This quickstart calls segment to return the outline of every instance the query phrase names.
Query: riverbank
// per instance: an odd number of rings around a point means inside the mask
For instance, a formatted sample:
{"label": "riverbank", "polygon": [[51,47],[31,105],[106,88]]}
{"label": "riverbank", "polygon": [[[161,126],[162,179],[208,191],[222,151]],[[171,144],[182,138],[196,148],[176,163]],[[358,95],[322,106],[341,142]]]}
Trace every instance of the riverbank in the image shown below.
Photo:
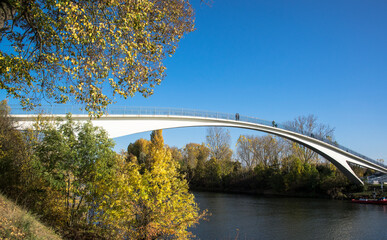
{"label": "riverbank", "polygon": [[47,227],[43,224],[34,216],[1,194],[0,195],[0,239],[43,239],[58,240],[62,239],[52,230]]}
{"label": "riverbank", "polygon": [[272,197],[282,197],[286,198],[287,197],[308,198],[316,198],[327,199],[330,197],[329,196],[321,194],[315,193],[311,193],[289,192],[285,193],[277,192],[273,190],[263,190],[259,189],[253,190],[231,189],[212,188],[194,187],[193,187],[189,189],[193,191],[204,192],[222,193],[235,194],[241,194],[257,196]]}
{"label": "riverbank", "polygon": [[210,188],[190,186],[190,190],[194,191],[219,193],[242,194],[268,197],[283,198],[289,198],[287,197],[296,198],[310,198],[329,199],[346,200],[350,200],[354,198],[372,198],[387,197],[387,193],[380,191],[380,186],[366,185],[358,189],[362,191],[342,192],[342,189],[336,188],[329,191],[325,193],[313,192],[299,192],[295,191],[281,192],[276,191],[272,189],[241,189],[219,188]]}

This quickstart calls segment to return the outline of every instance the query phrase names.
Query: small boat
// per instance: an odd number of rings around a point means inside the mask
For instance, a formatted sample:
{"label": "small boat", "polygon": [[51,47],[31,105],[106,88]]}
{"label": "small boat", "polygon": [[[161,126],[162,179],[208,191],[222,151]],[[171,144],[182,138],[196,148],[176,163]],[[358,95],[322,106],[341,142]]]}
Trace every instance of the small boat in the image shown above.
{"label": "small boat", "polygon": [[372,204],[378,204],[387,205],[387,200],[384,196],[383,198],[375,199],[368,199],[364,198],[356,199],[352,199],[352,202],[355,203]]}

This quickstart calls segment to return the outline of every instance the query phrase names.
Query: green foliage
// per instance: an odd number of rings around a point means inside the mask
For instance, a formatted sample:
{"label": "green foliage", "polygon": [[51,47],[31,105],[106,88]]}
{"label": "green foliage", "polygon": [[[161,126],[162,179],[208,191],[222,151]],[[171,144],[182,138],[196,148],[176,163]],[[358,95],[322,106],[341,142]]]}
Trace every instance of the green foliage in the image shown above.
{"label": "green foliage", "polygon": [[[161,63],[167,56],[171,56],[175,51],[177,44],[184,34],[193,31],[194,19],[193,9],[187,0],[175,0],[171,1],[153,0],[131,1],[120,0],[72,1],[68,0],[48,1],[37,0],[33,1],[12,0],[0,2],[5,14],[0,19],[0,42],[2,47],[0,53],[0,89],[5,89],[10,96],[20,99],[23,106],[27,108],[34,108],[42,98],[52,100],[57,103],[65,103],[71,99],[84,104],[91,115],[100,115],[106,106],[112,103],[115,95],[119,95],[125,98],[132,96],[137,92],[146,97],[152,94],[155,85],[159,85],[164,77],[165,66]],[[13,51],[6,48],[8,44],[13,47]]]}
{"label": "green foliage", "polygon": [[[35,166],[39,171],[40,177],[45,183],[44,187],[49,189],[47,192],[55,199],[55,203],[50,202],[50,199],[42,200],[41,204],[49,206],[45,212],[50,221],[56,221],[59,226],[63,229],[69,228],[68,234],[80,227],[91,224],[94,218],[89,214],[96,211],[95,207],[97,198],[100,194],[98,191],[105,191],[108,189],[100,189],[97,183],[109,179],[114,175],[116,154],[112,149],[114,143],[108,137],[105,131],[99,128],[92,126],[90,122],[83,124],[76,123],[71,119],[71,115],[67,115],[67,120],[63,123],[57,123],[49,124],[40,132],[43,136],[41,141],[37,142],[34,148],[36,157]],[[51,218],[55,215],[55,220]]]}
{"label": "green foliage", "polygon": [[29,162],[30,158],[28,151],[28,147],[25,143],[21,132],[17,130],[17,125],[9,116],[10,109],[9,108],[6,101],[1,101],[0,104],[0,189],[6,194],[15,198],[19,196],[24,189],[19,186],[21,186],[28,183],[24,173],[29,172],[30,168]]}
{"label": "green foliage", "polygon": [[[287,143],[269,135],[264,137],[242,136],[238,139],[238,156],[243,162],[222,160],[214,158],[202,161],[199,157],[198,144],[193,143],[187,144],[183,151],[183,161],[180,168],[190,179],[190,186],[194,188],[200,189],[220,191],[238,191],[263,193],[268,192],[273,193],[295,195],[304,194],[309,195],[327,195],[334,198],[345,196],[341,193],[348,191],[357,191],[358,188],[354,187],[332,164],[305,161],[294,154],[293,149],[287,147]],[[353,169],[360,175],[366,174],[364,169]],[[213,144],[213,146],[222,146],[220,145]]]}
{"label": "green foliage", "polygon": [[[1,162],[0,171],[1,189],[11,196],[20,200],[68,239],[151,239],[162,238],[189,239],[193,234],[187,229],[193,226],[206,215],[206,211],[200,212],[192,194],[188,192],[188,184],[184,177],[178,170],[178,161],[172,159],[171,149],[164,145],[161,131],[152,132],[151,141],[141,139],[128,147],[129,154],[125,157],[117,154],[112,150],[114,144],[107,136],[106,132],[90,123],[76,123],[69,114],[65,122],[59,122],[48,119],[39,119],[32,130],[23,134],[15,130],[12,122],[7,114],[6,103],[0,109],[5,111],[0,117],[1,131]],[[18,135],[22,136],[13,142],[11,138]],[[19,160],[17,149],[23,152]],[[7,141],[16,145],[12,147]]]}
{"label": "green foliage", "polygon": [[209,187],[213,187],[217,188],[217,187],[221,186],[222,182],[222,176],[221,165],[220,161],[214,158],[211,158],[210,160],[206,162],[205,167],[205,181],[207,186]]}
{"label": "green foliage", "polygon": [[[279,141],[271,137],[261,138],[265,154],[261,155],[262,159],[249,167],[231,159],[231,155],[227,154],[221,159],[214,158],[215,152],[203,144],[187,144],[182,151],[164,145],[162,131],[153,131],[150,140],[140,139],[128,146],[127,156],[115,154],[112,149],[114,145],[108,138],[106,132],[90,123],[75,123],[69,114],[65,122],[56,122],[51,119],[38,119],[33,129],[22,133],[16,130],[16,125],[9,117],[6,102],[0,104],[0,188],[9,196],[20,201],[38,214],[66,237],[70,239],[82,238],[87,239],[189,239],[193,234],[188,230],[206,215],[206,211],[200,212],[193,195],[188,192],[188,177],[191,186],[204,189],[256,192],[263,193],[267,191],[283,194],[301,193],[312,194],[322,194],[337,198],[344,197],[344,191],[363,190],[355,187],[331,164],[313,163],[305,162],[295,155],[278,151]],[[368,174],[364,169],[354,168],[360,174]],[[230,149],[222,148],[224,153],[231,153]],[[271,151],[268,146],[274,146],[276,150]],[[245,143],[253,143],[246,138]],[[215,140],[213,146],[218,146]],[[255,150],[254,154],[261,152]]]}

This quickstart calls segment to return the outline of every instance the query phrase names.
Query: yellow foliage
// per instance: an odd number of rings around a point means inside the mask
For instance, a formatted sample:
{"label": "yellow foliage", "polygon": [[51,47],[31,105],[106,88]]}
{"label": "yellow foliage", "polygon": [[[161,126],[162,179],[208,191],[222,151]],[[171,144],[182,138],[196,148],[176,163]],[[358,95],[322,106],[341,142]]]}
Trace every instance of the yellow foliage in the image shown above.
{"label": "yellow foliage", "polygon": [[143,148],[149,160],[141,164],[136,161],[125,161],[121,158],[118,176],[114,183],[115,194],[108,201],[104,202],[104,208],[107,212],[105,221],[115,226],[117,233],[121,233],[123,237],[130,239],[152,239],[173,237],[179,239],[187,239],[193,236],[186,228],[196,225],[206,212],[201,213],[197,205],[194,200],[194,196],[188,192],[188,185],[186,181],[177,171],[177,163],[172,160],[170,149],[164,148],[161,132],[152,134],[152,141],[148,142],[149,148]]}
{"label": "yellow foliage", "polygon": [[[159,84],[164,77],[165,68],[162,63],[166,56],[173,54],[180,38],[186,33],[193,31],[194,15],[192,7],[187,0],[165,1],[153,1],[149,0],[139,1],[114,0],[110,1],[77,1],[77,3],[65,0],[57,1],[32,1],[28,8],[20,6],[13,9],[21,22],[27,26],[26,28],[11,28],[7,36],[11,45],[15,46],[15,55],[0,51],[0,57],[1,63],[6,72],[0,82],[0,88],[6,90],[8,94],[20,99],[24,107],[33,108],[34,104],[40,103],[41,94],[59,103],[64,103],[71,99],[76,99],[85,104],[85,109],[95,116],[100,116],[107,105],[114,101],[107,92],[119,94],[124,97],[131,96],[138,92],[146,97],[152,94],[154,86]],[[80,83],[89,83],[96,88],[81,87]],[[109,84],[115,82],[110,85],[109,91],[104,91]],[[63,85],[69,89],[73,86],[72,91],[66,90]],[[110,81],[107,76],[113,77],[114,81]],[[9,24],[13,24],[14,19],[10,19]],[[29,97],[32,101],[23,101]],[[24,29],[35,29],[30,31]],[[29,20],[23,17],[28,16]],[[37,92],[42,93],[37,96]]]}

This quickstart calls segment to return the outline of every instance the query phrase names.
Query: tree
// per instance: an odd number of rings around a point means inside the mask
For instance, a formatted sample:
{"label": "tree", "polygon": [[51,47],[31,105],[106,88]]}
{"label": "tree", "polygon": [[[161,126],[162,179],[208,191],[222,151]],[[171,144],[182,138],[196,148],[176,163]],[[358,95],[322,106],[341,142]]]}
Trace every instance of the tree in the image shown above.
{"label": "tree", "polygon": [[278,139],[272,135],[258,136],[245,136],[241,135],[238,140],[237,144],[238,148],[238,156],[241,161],[250,169],[254,167],[258,164],[264,167],[275,166],[278,168],[282,162],[283,152],[284,147]]}
{"label": "tree", "polygon": [[258,164],[262,164],[264,167],[273,166],[278,167],[280,163],[282,148],[282,147],[278,142],[277,138],[276,138],[272,135],[269,135],[271,134],[260,137],[256,137],[252,143],[253,147],[254,158],[257,160]]}
{"label": "tree", "polygon": [[58,103],[65,103],[72,100],[85,104],[85,108],[92,115],[100,115],[106,106],[114,101],[115,94],[125,98],[132,96],[137,92],[146,97],[152,94],[155,85],[159,85],[165,75],[162,60],[174,53],[178,43],[185,33],[193,31],[194,19],[193,9],[187,0],[147,0],[139,1],[131,0],[89,1],[85,0],[75,1],[65,0],[53,1],[31,0],[6,0],[0,2],[0,42],[1,46],[0,57],[0,89],[5,89],[8,95],[20,100],[23,107],[31,109],[40,104],[41,99],[48,99]]}
{"label": "tree", "polygon": [[[306,116],[300,116],[296,118],[292,121],[285,123],[286,128],[314,138],[323,139],[327,140],[333,143],[334,141],[334,128],[332,128],[328,125],[319,123],[317,121],[317,117],[313,115]],[[316,162],[319,160],[317,153],[304,146],[294,142],[288,142],[291,146],[291,150],[294,155],[298,158],[305,163]]]}
{"label": "tree", "polygon": [[177,147],[173,146],[175,147],[169,147],[170,153],[171,151],[172,160],[181,165],[182,161],[183,161],[182,150]]}
{"label": "tree", "polygon": [[222,167],[220,161],[215,158],[211,158],[210,160],[205,163],[205,186],[208,188],[217,188],[222,185],[222,175],[224,175],[222,172]]}
{"label": "tree", "polygon": [[[199,156],[202,152],[203,148],[209,149],[205,146],[203,146],[197,143],[187,143],[183,150],[182,156],[183,154],[183,165],[187,167],[185,168],[189,168],[193,169],[196,168],[197,163],[199,158]],[[208,154],[207,155],[206,153],[207,157],[208,158]],[[204,159],[204,160],[208,160],[206,159]]]}
{"label": "tree", "polygon": [[10,109],[5,100],[0,101],[0,190],[15,199],[19,197],[24,189],[20,186],[27,184],[24,173],[29,169],[28,163],[30,159],[28,148],[24,141],[23,134],[17,129],[17,125],[9,115]]}
{"label": "tree", "polygon": [[219,160],[230,160],[232,155],[232,152],[230,148],[230,135],[228,130],[227,132],[224,128],[216,127],[209,127],[211,128],[207,128],[207,137],[206,135],[207,144],[210,150],[210,156],[211,158],[215,158]]}
{"label": "tree", "polygon": [[129,144],[127,150],[128,157],[127,160],[130,161],[138,162],[140,164],[145,163],[146,159],[147,161],[147,156],[149,149],[149,141],[148,141],[144,139],[138,139],[133,143]]}
{"label": "tree", "polygon": [[210,160],[212,159],[220,165],[221,175],[226,175],[230,173],[233,169],[232,156],[233,152],[230,148],[230,135],[228,129],[227,132],[224,128],[216,127],[211,127],[207,129],[207,134],[206,138],[207,140],[207,144],[210,150]]}
{"label": "tree", "polygon": [[35,147],[35,168],[39,170],[39,176],[46,181],[45,192],[51,195],[51,199],[40,199],[45,209],[40,210],[45,214],[46,219],[50,219],[51,224],[61,225],[62,230],[69,230],[67,234],[69,238],[74,238],[78,234],[77,228],[95,228],[94,218],[98,212],[98,206],[102,196],[110,194],[114,190],[111,188],[101,188],[101,182],[109,181],[114,176],[117,158],[117,154],[113,151],[114,143],[103,129],[97,127],[93,127],[90,122],[82,124],[74,122],[69,114],[64,123],[47,123],[40,132],[42,139],[38,141]]}
{"label": "tree", "polygon": [[121,204],[118,215],[121,217],[115,226],[122,227],[121,232],[125,232],[123,237],[127,239],[168,239],[172,238],[181,239],[188,239],[192,234],[188,231],[188,227],[195,225],[206,213],[199,213],[199,209],[197,205],[194,201],[194,196],[188,192],[188,185],[186,180],[177,171],[177,162],[172,160],[171,153],[169,149],[164,146],[161,130],[152,132],[147,155],[148,160],[143,165],[136,162],[130,161],[125,164],[126,173],[121,185],[118,189],[116,196],[122,196],[122,199],[117,199],[117,202],[125,202],[131,204]]}
{"label": "tree", "polygon": [[200,144],[194,143],[189,143],[185,145],[182,151],[182,161],[180,165],[180,169],[186,174],[186,178],[189,182],[193,181],[195,185],[196,184],[201,184],[203,179],[205,175],[205,164],[209,157],[210,151],[208,147],[204,143]]}
{"label": "tree", "polygon": [[251,140],[250,138],[243,135],[240,135],[240,136],[237,141],[237,154],[239,159],[248,169],[252,169],[256,164],[253,157],[253,154],[251,146]]}

